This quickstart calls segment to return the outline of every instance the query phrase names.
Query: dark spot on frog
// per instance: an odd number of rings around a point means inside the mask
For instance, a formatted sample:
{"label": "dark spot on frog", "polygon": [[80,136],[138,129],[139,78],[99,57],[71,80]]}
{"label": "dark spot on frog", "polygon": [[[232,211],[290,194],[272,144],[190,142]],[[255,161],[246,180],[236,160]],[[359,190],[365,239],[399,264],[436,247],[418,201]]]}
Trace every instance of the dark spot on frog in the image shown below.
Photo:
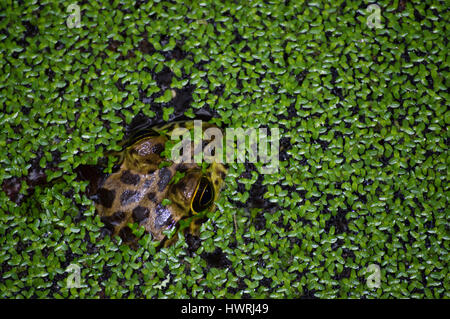
{"label": "dark spot on frog", "polygon": [[109,190],[104,188],[100,188],[97,193],[99,202],[101,205],[107,208],[111,208],[115,198],[116,194],[115,195],[115,190]]}
{"label": "dark spot on frog", "polygon": [[188,168],[185,164],[181,163],[182,164],[178,164],[176,167],[176,170],[180,172],[181,173],[182,173],[186,172]]}
{"label": "dark spot on frog", "polygon": [[157,201],[156,200],[156,194],[153,192],[149,192],[147,195],[148,199],[153,202]]}
{"label": "dark spot on frog", "polygon": [[134,241],[135,239],[135,238],[134,234],[133,234],[131,229],[127,226],[125,227],[124,227],[119,231],[119,235],[122,239],[122,240],[126,242],[130,242],[130,243]]}
{"label": "dark spot on frog", "polygon": [[158,229],[162,227],[171,223],[172,222],[171,213],[168,209],[168,208],[162,205],[163,204],[158,204],[156,208],[156,212],[155,223],[156,228]]}
{"label": "dark spot on frog", "polygon": [[135,174],[133,174],[128,170],[127,170],[123,172],[120,178],[121,182],[128,185],[136,185],[139,183],[140,179],[139,175]]}
{"label": "dark spot on frog", "polygon": [[122,222],[125,217],[125,213],[122,211],[118,211],[116,212],[111,216],[113,221],[118,224]]}
{"label": "dark spot on frog", "polygon": [[101,221],[104,223],[107,228],[113,231],[115,227],[121,223],[124,219],[125,217],[125,213],[122,211],[118,211],[113,214],[109,216],[103,216],[101,217]]}
{"label": "dark spot on frog", "polygon": [[120,201],[122,206],[126,206],[127,205],[135,202],[139,200],[140,196],[140,192],[136,191],[129,190],[125,190],[121,195],[120,197]]}
{"label": "dark spot on frog", "polygon": [[163,145],[159,143],[154,145],[153,144],[152,151],[155,155],[156,154],[160,155],[164,149],[164,145]]}
{"label": "dark spot on frog", "polygon": [[170,170],[166,167],[163,167],[159,172],[159,176],[160,180],[158,182],[158,189],[160,192],[164,190],[170,181],[172,174]]}
{"label": "dark spot on frog", "polygon": [[149,211],[147,208],[140,206],[135,207],[132,212],[133,219],[134,221],[139,223],[145,219],[149,216]]}

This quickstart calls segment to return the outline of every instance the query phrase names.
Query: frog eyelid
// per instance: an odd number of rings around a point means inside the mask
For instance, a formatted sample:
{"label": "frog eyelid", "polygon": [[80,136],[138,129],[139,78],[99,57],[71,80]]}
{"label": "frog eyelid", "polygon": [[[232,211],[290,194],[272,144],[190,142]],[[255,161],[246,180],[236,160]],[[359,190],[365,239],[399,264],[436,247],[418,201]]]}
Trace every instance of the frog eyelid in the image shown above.
{"label": "frog eyelid", "polygon": [[190,207],[191,205],[191,211],[195,214],[199,213],[195,211],[193,207],[193,204],[197,194],[198,190],[198,187],[199,189],[201,183],[201,179],[200,179],[195,189],[191,202]]}

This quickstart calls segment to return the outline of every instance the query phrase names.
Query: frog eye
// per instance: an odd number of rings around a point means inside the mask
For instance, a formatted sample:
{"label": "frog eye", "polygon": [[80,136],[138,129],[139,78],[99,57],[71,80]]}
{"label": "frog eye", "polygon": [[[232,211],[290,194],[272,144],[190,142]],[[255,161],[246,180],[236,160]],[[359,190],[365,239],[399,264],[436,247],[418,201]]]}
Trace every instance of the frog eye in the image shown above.
{"label": "frog eye", "polygon": [[202,177],[196,189],[191,205],[192,210],[194,214],[196,214],[210,207],[213,201],[214,197],[214,191],[213,186],[210,180],[205,177]]}

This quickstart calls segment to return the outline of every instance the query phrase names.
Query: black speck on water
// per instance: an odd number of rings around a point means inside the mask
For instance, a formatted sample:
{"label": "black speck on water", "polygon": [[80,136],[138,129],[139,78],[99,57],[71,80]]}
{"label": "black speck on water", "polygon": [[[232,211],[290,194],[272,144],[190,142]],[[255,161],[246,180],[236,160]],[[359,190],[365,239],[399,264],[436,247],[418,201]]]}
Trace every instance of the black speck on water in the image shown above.
{"label": "black speck on water", "polygon": [[231,262],[226,256],[223,252],[221,248],[216,248],[214,252],[210,253],[202,252],[201,256],[207,263],[208,267],[213,268],[211,267],[218,268],[226,268],[231,266]]}

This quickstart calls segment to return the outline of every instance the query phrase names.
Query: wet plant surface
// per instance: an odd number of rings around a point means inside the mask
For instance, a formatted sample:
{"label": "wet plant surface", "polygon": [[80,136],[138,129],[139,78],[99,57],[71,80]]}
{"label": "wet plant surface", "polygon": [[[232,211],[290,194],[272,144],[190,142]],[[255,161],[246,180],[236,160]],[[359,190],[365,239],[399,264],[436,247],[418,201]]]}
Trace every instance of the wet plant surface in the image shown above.
{"label": "wet plant surface", "polygon": [[[94,1],[80,1],[81,28],[69,28],[66,22],[71,1],[0,4],[0,248],[0,297],[5,298],[28,297],[46,298],[166,298],[183,297],[206,298],[329,298],[333,297],[366,298],[449,298],[448,252],[449,246],[447,167],[449,138],[448,133],[448,11],[445,1],[379,1],[382,27],[372,29],[366,24],[368,3],[342,0],[331,3],[318,1],[287,1],[281,4],[266,4],[260,1],[225,4],[221,1],[189,5],[176,1],[100,4]],[[129,227],[140,240],[136,250],[122,244],[119,237],[111,238],[95,211],[93,197],[101,176],[114,170],[114,160],[105,154],[120,150],[120,143],[139,127],[193,117],[209,120],[222,127],[280,128],[280,168],[277,174],[261,174],[261,163],[229,163],[226,185],[216,209],[203,224],[199,237],[181,235],[175,245],[161,249],[134,224]],[[381,266],[380,288],[368,288],[366,268],[372,263]],[[80,266],[81,287],[68,289],[66,268],[72,264]]]}

